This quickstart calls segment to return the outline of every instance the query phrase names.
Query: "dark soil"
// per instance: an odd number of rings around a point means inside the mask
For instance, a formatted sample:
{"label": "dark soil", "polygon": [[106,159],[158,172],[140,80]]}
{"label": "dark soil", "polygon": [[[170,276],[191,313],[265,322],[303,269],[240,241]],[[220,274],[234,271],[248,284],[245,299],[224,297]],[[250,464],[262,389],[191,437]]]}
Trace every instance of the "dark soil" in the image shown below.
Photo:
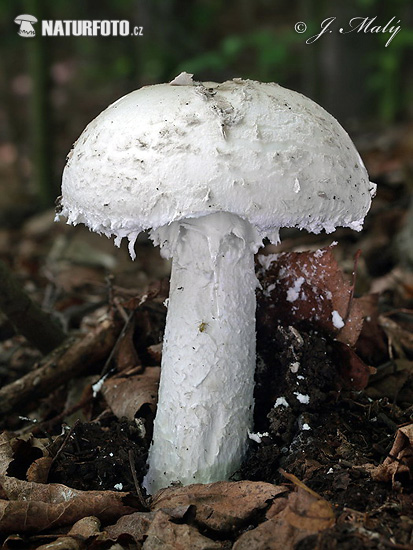
{"label": "dark soil", "polygon": [[132,466],[139,472],[144,471],[148,446],[141,436],[139,429],[134,423],[124,419],[119,420],[112,418],[96,422],[78,423],[70,433],[59,456],[49,474],[49,481],[60,483],[81,490],[110,490],[135,491],[135,486],[132,471]]}

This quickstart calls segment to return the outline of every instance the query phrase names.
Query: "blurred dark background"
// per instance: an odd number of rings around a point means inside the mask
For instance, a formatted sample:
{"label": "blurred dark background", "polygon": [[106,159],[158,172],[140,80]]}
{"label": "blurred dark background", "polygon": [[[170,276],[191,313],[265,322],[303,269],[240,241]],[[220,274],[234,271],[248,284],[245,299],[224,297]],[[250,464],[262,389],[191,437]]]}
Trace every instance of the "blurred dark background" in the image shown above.
{"label": "blurred dark background", "polygon": [[[169,81],[183,70],[194,73],[196,79],[218,81],[238,77],[277,82],[311,97],[333,114],[353,136],[363,135],[373,139],[392,128],[408,125],[413,116],[413,4],[410,0],[351,0],[347,1],[285,0],[113,0],[79,2],[30,0],[0,3],[0,193],[0,223],[16,224],[36,210],[49,208],[58,194],[66,154],[87,123],[115,99],[143,85]],[[132,26],[143,26],[143,36],[87,37],[62,36],[52,37],[41,36],[41,20],[95,20],[128,20]],[[352,32],[340,35],[339,28],[349,29],[349,21],[355,17],[377,17],[370,26],[400,25],[401,29],[386,47],[391,33]],[[30,39],[19,36],[15,16],[28,13],[37,17],[36,36]],[[322,21],[336,16],[327,33],[311,44],[306,44],[306,40],[319,32]],[[307,31],[300,35],[293,27],[298,21],[307,23]]]}

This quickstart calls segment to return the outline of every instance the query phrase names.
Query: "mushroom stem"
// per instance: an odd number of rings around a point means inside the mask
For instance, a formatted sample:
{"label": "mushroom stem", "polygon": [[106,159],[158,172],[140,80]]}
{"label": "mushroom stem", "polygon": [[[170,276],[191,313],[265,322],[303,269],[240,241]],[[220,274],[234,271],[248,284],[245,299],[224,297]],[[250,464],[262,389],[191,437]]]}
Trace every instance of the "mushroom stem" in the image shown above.
{"label": "mushroom stem", "polygon": [[151,494],[175,481],[184,484],[210,482],[227,479],[240,467],[247,446],[248,432],[252,427],[255,360],[255,291],[257,284],[254,268],[254,255],[263,241],[257,230],[248,222],[233,214],[221,212],[197,218],[178,221],[152,232],[151,237],[155,243],[161,245],[163,256],[173,257],[170,293],[163,349],[158,411],[155,420],[153,440],[149,453],[149,470],[144,481],[144,486]]}

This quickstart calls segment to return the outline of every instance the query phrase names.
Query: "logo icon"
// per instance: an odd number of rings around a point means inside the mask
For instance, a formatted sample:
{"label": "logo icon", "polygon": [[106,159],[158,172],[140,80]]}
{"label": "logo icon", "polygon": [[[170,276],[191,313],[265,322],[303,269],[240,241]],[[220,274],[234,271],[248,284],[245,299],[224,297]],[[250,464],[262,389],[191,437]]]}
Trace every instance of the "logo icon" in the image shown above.
{"label": "logo icon", "polygon": [[26,14],[24,15],[20,15],[15,18],[14,22],[20,26],[18,33],[19,36],[26,37],[34,37],[36,33],[33,27],[33,24],[38,22],[37,18],[31,15]]}

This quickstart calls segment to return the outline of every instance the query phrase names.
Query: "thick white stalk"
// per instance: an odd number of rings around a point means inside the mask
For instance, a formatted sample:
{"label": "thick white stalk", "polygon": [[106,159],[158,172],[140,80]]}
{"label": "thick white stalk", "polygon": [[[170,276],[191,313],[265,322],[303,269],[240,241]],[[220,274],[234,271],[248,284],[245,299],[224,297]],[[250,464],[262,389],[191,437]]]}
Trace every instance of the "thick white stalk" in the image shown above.
{"label": "thick white stalk", "polygon": [[164,255],[173,257],[169,303],[164,339],[158,409],[155,420],[153,439],[149,454],[149,470],[144,481],[145,487],[151,494],[175,481],[184,484],[200,482],[205,483],[226,479],[239,468],[247,447],[248,431],[252,429],[254,374],[255,366],[255,291],[257,284],[254,269],[254,255],[261,243],[260,234],[246,221],[230,213],[218,213],[196,218],[175,222],[152,233],[152,239],[161,246]]}

